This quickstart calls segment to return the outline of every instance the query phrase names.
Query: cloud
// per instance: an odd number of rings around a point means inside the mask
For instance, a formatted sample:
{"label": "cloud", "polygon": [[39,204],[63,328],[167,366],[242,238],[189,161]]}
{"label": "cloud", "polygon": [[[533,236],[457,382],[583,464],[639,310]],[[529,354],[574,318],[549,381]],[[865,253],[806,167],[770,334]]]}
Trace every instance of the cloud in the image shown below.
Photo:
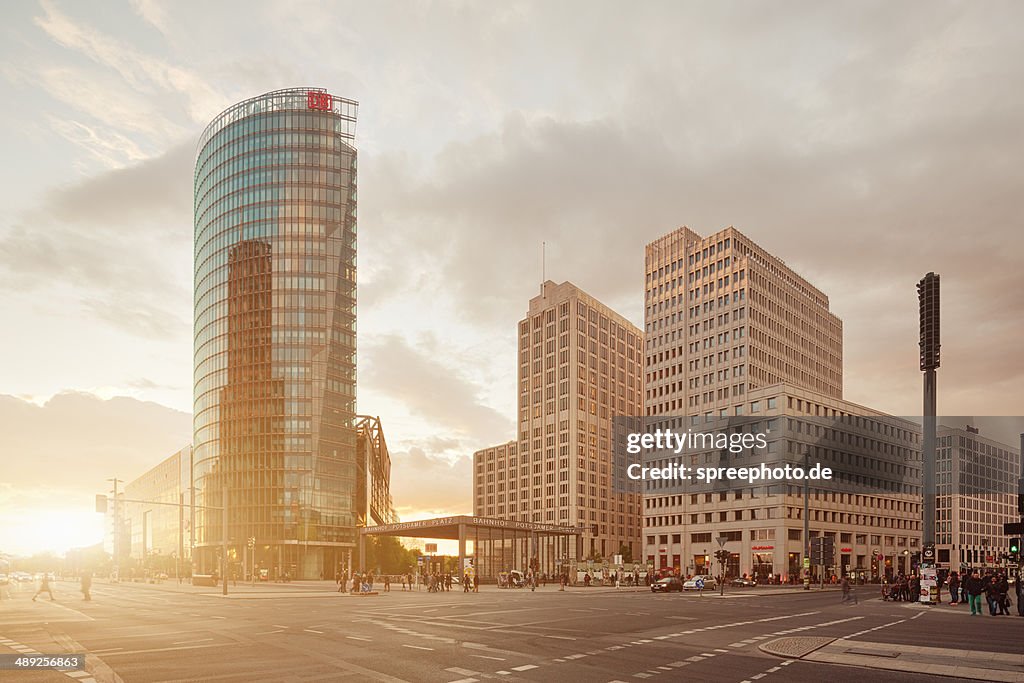
{"label": "cloud", "polygon": [[430,454],[422,448],[415,446],[406,450],[390,453],[392,462],[391,493],[399,515],[404,520],[408,519],[410,513],[472,514],[472,458],[462,457],[452,460]]}
{"label": "cloud", "polygon": [[[0,395],[0,452],[4,452],[4,480],[25,488],[46,492],[64,490],[82,493],[98,493],[106,491],[106,478],[115,476],[128,480],[134,479],[191,441],[192,415],[152,403],[124,397],[102,400],[91,394],[69,392],[55,395],[42,406],[8,395]],[[55,505],[60,502],[54,493],[51,503]]]}
{"label": "cloud", "polygon": [[192,196],[190,180],[194,164],[195,140],[193,139],[171,147],[156,157],[140,160],[133,165],[94,175],[70,184],[49,189],[40,210],[69,225],[86,223],[99,228],[114,229],[120,232],[137,229],[139,223],[149,223],[155,218],[167,218],[174,227],[173,236],[192,240]]}
{"label": "cloud", "polygon": [[509,419],[481,401],[482,387],[476,384],[466,370],[445,362],[446,352],[428,338],[415,346],[399,335],[385,335],[373,339],[361,347],[360,365],[361,381],[373,386],[374,390],[407,407],[409,412],[430,425],[434,433],[447,435],[431,444],[449,446],[454,442],[462,443],[489,444],[514,433]]}
{"label": "cloud", "polygon": [[[97,63],[115,71],[125,83],[135,90],[171,92],[186,100],[188,113],[195,122],[207,121],[226,106],[226,99],[194,71],[159,59],[145,52],[137,50],[123,42],[74,20],[60,11],[48,0],[43,0],[40,4],[45,14],[35,18],[35,23],[56,42],[80,53]],[[151,11],[148,3],[142,3],[138,10],[148,21],[159,20],[159,15]],[[148,116],[132,119],[139,123]],[[158,115],[155,120],[163,120]],[[150,114],[158,113],[154,109]]]}

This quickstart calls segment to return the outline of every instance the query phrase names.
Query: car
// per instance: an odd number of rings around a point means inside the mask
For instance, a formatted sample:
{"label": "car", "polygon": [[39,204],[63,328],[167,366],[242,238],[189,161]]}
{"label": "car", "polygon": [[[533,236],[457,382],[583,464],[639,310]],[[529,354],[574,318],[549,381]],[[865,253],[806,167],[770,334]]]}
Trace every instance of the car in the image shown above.
{"label": "car", "polygon": [[758,583],[754,580],[749,578],[741,577],[732,579],[730,583],[731,586],[736,587],[755,587]]}
{"label": "car", "polygon": [[717,583],[713,576],[705,575],[697,575],[684,582],[682,587],[684,591],[697,590],[715,590],[717,587]]}
{"label": "car", "polygon": [[650,586],[652,593],[683,592],[683,583],[679,577],[671,576],[673,577],[666,577],[653,582]]}

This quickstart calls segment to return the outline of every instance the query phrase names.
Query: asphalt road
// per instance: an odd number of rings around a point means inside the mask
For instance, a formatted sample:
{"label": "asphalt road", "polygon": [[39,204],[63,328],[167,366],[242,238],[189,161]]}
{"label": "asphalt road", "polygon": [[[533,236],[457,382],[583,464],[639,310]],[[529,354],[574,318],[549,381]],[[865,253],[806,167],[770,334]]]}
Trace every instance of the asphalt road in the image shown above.
{"label": "asphalt road", "polygon": [[31,590],[0,602],[0,652],[89,652],[87,673],[0,671],[0,681],[122,681],[126,683],[166,681],[279,681],[362,680],[439,682],[496,680],[517,681],[639,681],[647,678],[728,681],[862,681],[867,674],[875,681],[936,681],[938,677],[808,662],[764,654],[757,645],[786,636],[852,637],[857,640],[1020,653],[1024,622],[1021,617],[968,617],[966,608],[910,606],[876,600],[873,591],[862,590],[859,605],[841,604],[838,592],[780,590],[757,592],[734,590],[723,599],[709,595],[654,595],[644,590],[571,589],[563,592],[551,586],[532,592],[484,587],[479,594],[404,592],[361,598],[334,593],[328,584],[262,586],[224,598],[213,591],[137,585],[94,585],[93,602],[84,602],[73,584],[56,582],[57,602],[29,600]]}

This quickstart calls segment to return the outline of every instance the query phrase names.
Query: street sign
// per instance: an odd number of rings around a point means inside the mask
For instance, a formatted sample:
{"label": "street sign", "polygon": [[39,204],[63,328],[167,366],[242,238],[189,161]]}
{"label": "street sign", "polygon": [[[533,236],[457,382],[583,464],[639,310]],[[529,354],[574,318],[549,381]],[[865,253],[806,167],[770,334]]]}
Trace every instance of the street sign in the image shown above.
{"label": "street sign", "polygon": [[728,538],[724,536],[715,537],[718,544],[721,548],[724,548],[724,546],[728,540]]}
{"label": "street sign", "polygon": [[810,568],[811,564],[811,559],[808,557],[804,557],[803,560],[803,567],[806,569]]}
{"label": "street sign", "polygon": [[425,552],[429,554],[437,554],[437,543],[425,543]]}

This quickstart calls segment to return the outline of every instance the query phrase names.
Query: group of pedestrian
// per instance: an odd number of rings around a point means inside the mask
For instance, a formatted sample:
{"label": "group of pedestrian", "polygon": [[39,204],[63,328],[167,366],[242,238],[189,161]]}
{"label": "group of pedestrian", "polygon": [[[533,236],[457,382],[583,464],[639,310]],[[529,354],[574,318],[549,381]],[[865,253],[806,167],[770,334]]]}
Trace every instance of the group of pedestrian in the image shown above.
{"label": "group of pedestrian", "polygon": [[[351,579],[346,572],[339,572],[335,575],[338,586],[337,592],[348,593],[370,592],[373,590],[374,578],[373,574],[369,572],[353,572]],[[386,576],[385,581],[385,591],[390,591],[390,584]]]}
{"label": "group of pedestrian", "polygon": [[[36,601],[39,596],[44,593],[48,594],[51,601],[56,601],[53,592],[51,584],[51,579],[48,573],[43,573],[40,580],[40,584],[36,592],[32,598],[32,602]],[[91,572],[83,572],[81,575],[80,589],[83,594],[84,601],[91,601],[91,592],[92,576]]]}
{"label": "group of pedestrian", "polygon": [[951,600],[950,605],[956,605],[963,601],[970,605],[971,615],[983,615],[982,596],[986,600],[991,616],[1010,615],[1009,609],[1012,604],[1009,595],[1009,584],[1007,576],[1003,571],[986,570],[984,576],[975,568],[970,574],[961,581],[956,572],[951,572],[948,584]]}
{"label": "group of pedestrian", "polygon": [[920,594],[920,577],[916,574],[906,575],[901,572],[897,576],[893,578],[891,582],[887,579],[883,579],[881,585],[881,592],[883,601],[917,601]]}

